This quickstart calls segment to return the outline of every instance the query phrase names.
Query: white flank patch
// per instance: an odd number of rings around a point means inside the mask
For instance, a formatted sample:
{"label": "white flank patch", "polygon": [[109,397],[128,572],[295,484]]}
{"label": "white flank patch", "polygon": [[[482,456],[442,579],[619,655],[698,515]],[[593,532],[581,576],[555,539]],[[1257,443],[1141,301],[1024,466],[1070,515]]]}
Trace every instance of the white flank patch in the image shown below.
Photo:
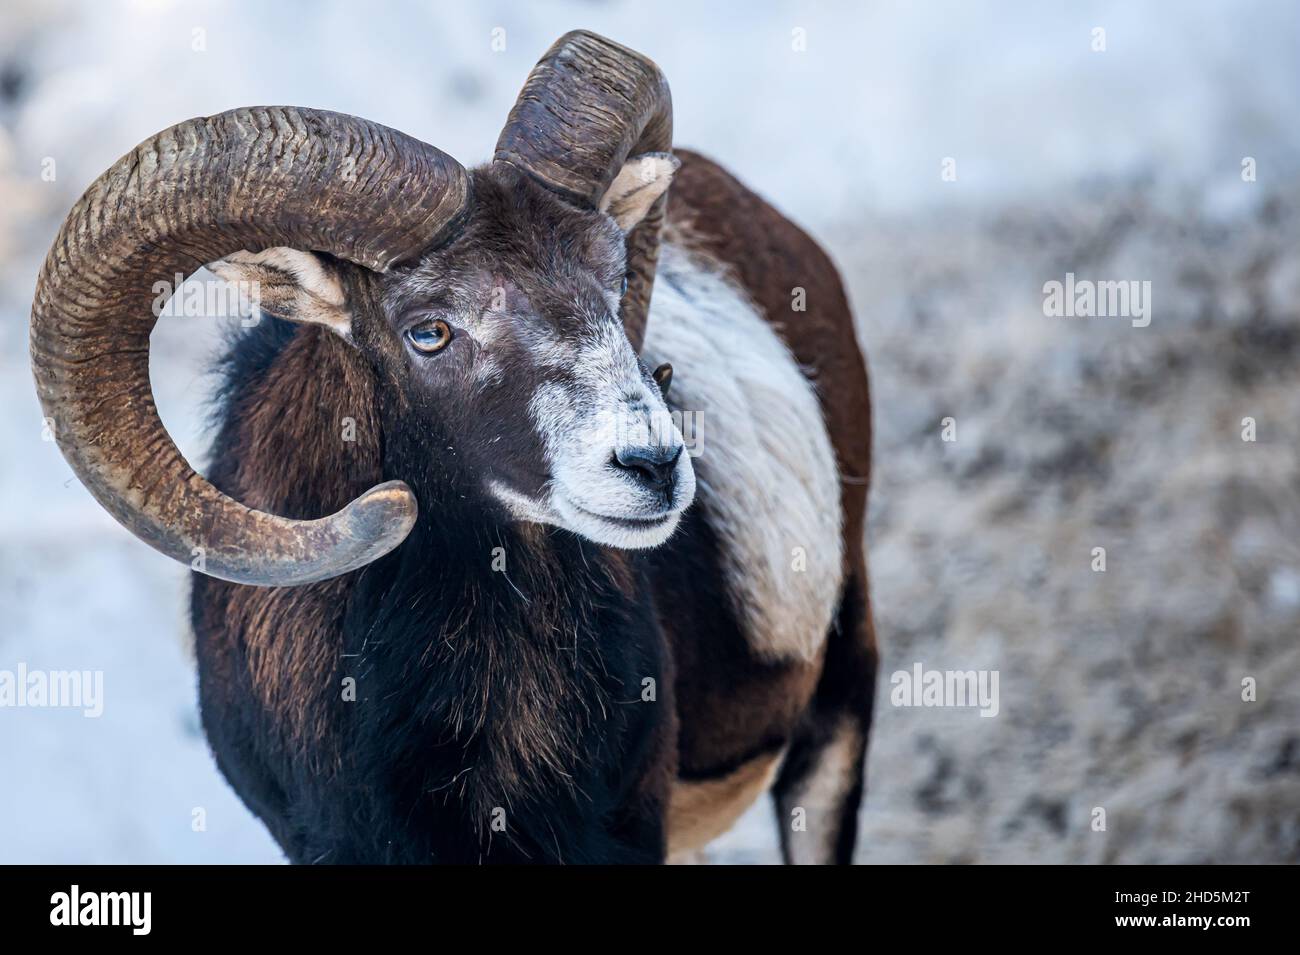
{"label": "white flank patch", "polygon": [[698,415],[696,448],[697,506],[702,507],[721,544],[723,567],[732,600],[756,652],[767,659],[815,658],[831,624],[842,582],[842,520],[837,465],[816,395],[787,349],[746,296],[706,261],[666,242],[662,248],[644,348],[645,364],[673,363],[672,399],[684,412]]}

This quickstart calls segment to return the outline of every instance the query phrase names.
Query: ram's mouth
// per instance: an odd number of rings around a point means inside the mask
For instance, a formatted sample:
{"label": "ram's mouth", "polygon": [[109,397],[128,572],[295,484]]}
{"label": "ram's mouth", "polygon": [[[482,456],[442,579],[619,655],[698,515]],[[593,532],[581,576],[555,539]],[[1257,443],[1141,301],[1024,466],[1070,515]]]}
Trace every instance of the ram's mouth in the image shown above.
{"label": "ram's mouth", "polygon": [[600,544],[628,549],[639,549],[657,546],[667,540],[676,528],[681,516],[681,510],[668,511],[651,517],[631,516],[618,516],[598,513],[579,505],[571,498],[566,497],[557,501],[557,509],[568,529]]}
{"label": "ram's mouth", "polygon": [[609,523],[632,530],[648,530],[660,527],[679,516],[679,512],[673,511],[668,511],[653,517],[626,517],[601,514],[587,509],[570,500],[570,505],[578,512],[585,517]]}

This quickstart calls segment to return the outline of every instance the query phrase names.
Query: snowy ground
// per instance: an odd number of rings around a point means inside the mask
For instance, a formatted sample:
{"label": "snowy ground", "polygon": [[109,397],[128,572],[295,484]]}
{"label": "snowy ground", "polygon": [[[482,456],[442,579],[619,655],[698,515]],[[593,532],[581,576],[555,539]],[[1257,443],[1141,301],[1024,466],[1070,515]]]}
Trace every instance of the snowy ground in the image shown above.
{"label": "snowy ground", "polygon": [[[1294,122],[1300,9],[1284,3],[915,4],[757,4],[509,3],[315,4],[310,18],[288,4],[15,2],[0,10],[0,447],[0,668],[103,670],[106,707],[98,720],[70,710],[0,708],[0,862],[271,862],[280,854],[216,773],[197,725],[183,623],[184,572],[128,536],[91,501],[42,432],[26,356],[26,322],[35,272],[64,212],[97,173],[143,137],[183,118],[252,103],[292,103],[356,113],[419,135],[469,163],[485,158],[527,68],[560,32],[585,25],[654,55],[674,85],[678,141],[714,154],[827,242],[850,285],[874,376],[878,460],[869,540],[884,661],[861,861],[1300,861],[1300,381],[1300,135]],[[164,418],[191,460],[202,461],[202,366],[216,336],[215,322],[171,322],[155,332],[154,383]],[[1002,710],[991,720],[968,710],[890,707],[888,675],[920,661],[925,667],[999,670]],[[1152,281],[1153,323],[1044,317],[1041,285],[1065,275]],[[775,829],[763,805],[715,845],[718,861],[772,861]],[[940,442],[940,419],[954,417],[958,441]],[[1241,418],[1256,418],[1258,441],[1241,441]],[[1107,547],[1107,573],[1090,569],[1095,546]],[[1258,701],[1241,702],[1242,678],[1257,680]],[[1257,160],[1258,182],[1241,179],[1245,156]],[[944,158],[956,159],[956,182],[939,178]],[[1091,830],[1094,808],[1106,809],[1107,831]],[[505,28],[506,51],[491,51],[494,27]],[[1105,28],[1106,51],[1093,52],[1094,27]]]}

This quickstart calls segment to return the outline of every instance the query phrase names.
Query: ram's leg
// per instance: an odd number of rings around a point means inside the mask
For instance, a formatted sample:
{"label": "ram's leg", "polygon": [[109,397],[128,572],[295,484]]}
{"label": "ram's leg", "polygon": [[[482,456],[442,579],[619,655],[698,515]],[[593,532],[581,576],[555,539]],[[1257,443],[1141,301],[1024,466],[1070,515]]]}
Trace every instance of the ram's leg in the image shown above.
{"label": "ram's leg", "polygon": [[864,574],[856,574],[849,580],[829,639],[825,666],[813,701],[795,733],[773,791],[784,861],[788,864],[851,864],[857,832],[857,818],[864,791],[865,758],[871,723],[877,656]]}

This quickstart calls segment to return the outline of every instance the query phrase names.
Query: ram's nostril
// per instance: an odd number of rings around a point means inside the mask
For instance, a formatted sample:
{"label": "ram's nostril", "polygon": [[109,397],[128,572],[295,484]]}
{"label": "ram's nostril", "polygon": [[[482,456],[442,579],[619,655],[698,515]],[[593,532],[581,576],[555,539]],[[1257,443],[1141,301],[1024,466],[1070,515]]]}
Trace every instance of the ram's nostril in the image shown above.
{"label": "ram's nostril", "polygon": [[640,480],[658,489],[662,489],[670,485],[673,479],[676,464],[681,454],[681,447],[639,446],[618,449],[615,453],[613,463],[621,469],[632,473]]}

